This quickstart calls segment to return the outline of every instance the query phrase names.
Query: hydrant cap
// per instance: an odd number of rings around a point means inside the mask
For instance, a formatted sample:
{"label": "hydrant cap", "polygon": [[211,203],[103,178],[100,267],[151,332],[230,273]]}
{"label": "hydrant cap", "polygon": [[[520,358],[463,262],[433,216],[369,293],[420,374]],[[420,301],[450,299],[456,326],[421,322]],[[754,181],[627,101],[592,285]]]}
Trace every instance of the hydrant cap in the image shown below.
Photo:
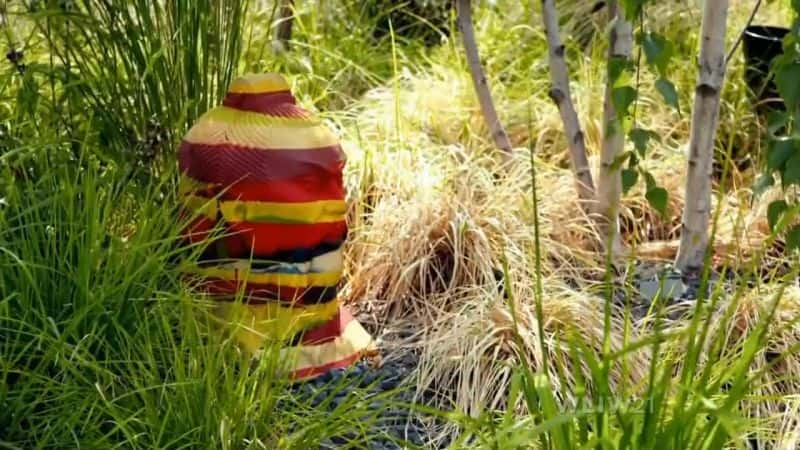
{"label": "hydrant cap", "polygon": [[265,73],[261,74],[247,74],[234,79],[229,88],[229,93],[238,94],[260,94],[278,92],[285,92],[290,90],[289,86],[285,78],[281,75],[277,73]]}

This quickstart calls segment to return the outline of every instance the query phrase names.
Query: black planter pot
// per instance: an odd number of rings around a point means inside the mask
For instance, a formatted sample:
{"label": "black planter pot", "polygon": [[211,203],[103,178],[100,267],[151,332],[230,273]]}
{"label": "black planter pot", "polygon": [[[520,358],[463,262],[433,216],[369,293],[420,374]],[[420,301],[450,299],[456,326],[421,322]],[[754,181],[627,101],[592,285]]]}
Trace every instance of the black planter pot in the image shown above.
{"label": "black planter pot", "polygon": [[782,40],[790,30],[782,27],[753,25],[746,28],[743,38],[743,49],[745,61],[745,80],[754,97],[758,112],[765,112],[771,110],[783,110],[785,107],[772,80],[770,69],[771,62],[783,53]]}

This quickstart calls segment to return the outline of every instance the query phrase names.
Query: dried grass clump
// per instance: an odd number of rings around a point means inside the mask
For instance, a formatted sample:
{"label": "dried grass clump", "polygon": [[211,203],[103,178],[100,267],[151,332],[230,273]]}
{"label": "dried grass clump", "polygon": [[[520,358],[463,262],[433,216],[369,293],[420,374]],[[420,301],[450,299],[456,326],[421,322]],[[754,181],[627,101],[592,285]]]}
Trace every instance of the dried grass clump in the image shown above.
{"label": "dried grass clump", "polygon": [[[395,86],[373,90],[344,117],[344,142],[349,158],[347,177],[352,235],[346,248],[347,283],[342,297],[377,319],[376,328],[407,326],[415,333],[411,343],[421,354],[418,389],[436,392],[439,405],[471,414],[504,407],[512,369],[522,353],[537,369],[543,367],[534,300],[534,216],[530,154],[525,149],[515,152],[512,173],[497,178],[497,165],[466,77],[453,70],[440,68],[428,75],[402,75]],[[538,216],[542,257],[544,341],[549,360],[561,362],[568,377],[562,378],[550,364],[551,378],[566,404],[575,399],[575,372],[591,378],[584,362],[573,367],[568,339],[575,334],[599,354],[603,335],[603,299],[588,294],[603,277],[603,256],[594,249],[598,238],[577,200],[572,172],[553,157],[566,151],[554,136],[560,125],[552,104],[536,103],[535,129],[516,130],[521,143],[532,132],[537,138],[534,145]],[[663,120],[663,127],[653,126],[664,139],[643,163],[670,195],[666,220],[645,199],[644,179],[625,198],[620,211],[621,232],[640,259],[674,259],[678,243],[683,195],[684,154],[676,149],[686,122]],[[760,254],[767,236],[765,198],[754,203],[736,190],[721,199],[721,214],[715,242],[716,262],[738,268]],[[727,324],[715,315],[715,326],[726,333],[728,353],[737,351],[752,325],[739,329],[737,324],[751,324],[760,313],[757,293],[738,304],[734,320]],[[800,359],[791,355],[771,369],[761,391],[765,396],[797,391],[796,381],[781,378],[798,376]],[[617,385],[638,386],[651,362],[648,353],[628,354],[625,368],[613,367],[612,378]],[[509,267],[523,345],[520,349],[513,340],[513,321],[506,301],[499,291],[497,276],[505,258]],[[772,355],[800,341],[794,325],[774,334],[756,364],[765,368]],[[627,330],[615,305],[610,336],[613,349],[620,349]],[[750,405],[757,417],[766,417],[781,410],[774,401]],[[788,323],[800,296],[783,305],[778,323]],[[680,364],[681,348],[666,345],[663,356]],[[587,140],[591,144],[598,135],[596,123],[587,122]],[[636,325],[632,334],[642,337],[650,330],[646,320]],[[521,107],[502,99],[518,117]],[[669,325],[678,328],[686,326],[685,317]]]}
{"label": "dried grass clump", "polygon": [[[412,191],[430,191],[430,177],[436,177],[438,183],[451,183],[455,172],[487,172],[495,168],[490,159],[476,156],[490,154],[493,150],[475,102],[473,90],[466,75],[454,68],[435,66],[429,72],[417,74],[404,71],[390,86],[374,89],[348,111],[347,117],[355,126],[344,127],[353,134],[348,135],[351,165],[366,173],[369,179],[351,177],[351,189],[363,193],[361,201],[375,209],[373,216],[381,213],[381,208],[393,209],[391,203],[378,207],[375,197],[397,194],[398,200],[418,197]],[[569,270],[574,281],[596,280],[603,266],[603,258],[595,250],[598,237],[593,231],[592,221],[583,215],[579,207],[569,163],[558,158],[567,154],[566,148],[557,137],[561,127],[557,112],[547,97],[538,95],[523,103],[498,96],[498,107],[517,119],[530,108],[532,124],[511,127],[517,145],[525,145],[533,137],[535,155],[540,156],[538,173],[540,217],[548,233],[543,237],[551,244],[546,255],[555,268]],[[654,123],[642,124],[667,139],[658,144],[654,141],[645,165],[670,195],[666,219],[651,207],[645,197],[644,181],[626,196],[620,212],[621,231],[626,242],[639,247],[640,257],[671,259],[676,250],[683,196],[682,174],[685,170],[685,159],[672,136],[681,133],[686,121],[666,120],[675,113],[644,96],[641,107],[665,120],[642,114]],[[502,186],[513,190],[519,198],[530,198],[530,175],[527,155],[518,155],[519,164],[512,176],[520,179]],[[585,119],[587,142],[591,148],[599,142],[599,124]],[[589,101],[581,110],[591,110],[603,106]],[[577,84],[576,89],[590,88],[593,77],[578,77],[589,81],[589,85]],[[455,158],[461,167],[454,171],[451,166],[450,158]],[[423,215],[433,210],[416,206],[411,211],[420,210]],[[576,95],[578,102],[593,97]],[[529,210],[519,210],[530,218]]]}
{"label": "dried grass clump", "polygon": [[[720,204],[716,196],[712,198],[712,221],[717,213],[716,209],[720,207],[713,243],[714,248],[712,260],[713,267],[718,270],[724,267],[739,273],[745,272],[752,268],[754,262],[758,262],[764,273],[786,262],[781,252],[782,242],[779,238],[772,246],[768,241],[769,233],[766,210],[770,201],[782,194],[777,190],[771,190],[755,201],[748,190],[741,189],[723,197]],[[680,212],[683,204],[683,197],[671,196],[673,202],[670,206],[670,210],[675,209],[672,213],[671,232],[667,232],[666,228],[662,228],[657,239],[644,239],[641,233],[635,233],[642,240],[635,250],[642,258],[672,260],[677,253],[679,242]],[[658,223],[658,218],[645,218],[641,222],[652,229],[652,223]]]}
{"label": "dried grass clump", "polygon": [[401,138],[403,147],[410,149],[423,149],[429,154],[441,145],[460,145],[473,139],[469,132],[483,127],[483,120],[479,110],[475,106],[474,93],[468,74],[447,66],[438,66],[428,72],[412,74],[406,71],[398,75],[395,81],[384,87],[377,87],[366,93],[361,101],[353,105],[348,112],[357,126],[359,139],[364,142],[385,142]]}
{"label": "dried grass clump", "polygon": [[[515,335],[514,318],[508,305],[493,292],[473,290],[468,301],[464,301],[460,309],[442,317],[431,328],[423,343],[418,385],[420,390],[434,390],[442,406],[456,408],[464,413],[473,415],[487,409],[505,409],[511,374],[521,355],[532,365],[531,369],[536,371],[544,369],[531,275],[526,269],[520,269],[514,284],[516,300],[516,328],[519,332],[523,347],[519,348]],[[550,378],[555,391],[566,393],[561,401],[573,405],[578,384],[574,376],[578,372],[588,379],[592,378],[588,366],[582,361],[577,368],[573,363],[570,341],[574,336],[590,348],[598,359],[602,349],[604,320],[602,299],[572,290],[556,279],[546,279],[544,283],[544,294],[542,300],[542,324]],[[630,385],[643,377],[648,366],[644,353],[633,353],[627,356],[627,370],[623,370],[619,364],[612,368],[611,377],[615,387],[621,383]],[[616,351],[622,348],[625,328],[618,310],[613,312],[611,326],[611,348]],[[563,369],[559,376],[558,365]],[[591,393],[592,386],[585,386]]]}
{"label": "dried grass clump", "polygon": [[777,450],[794,450],[800,447],[800,397],[797,393],[793,393],[784,397],[787,407],[786,411],[775,418],[774,423],[771,428],[775,431],[774,436],[775,438],[771,447]]}
{"label": "dried grass clump", "polygon": [[747,269],[754,259],[759,259],[761,264],[768,266],[772,266],[777,263],[777,259],[782,259],[782,255],[765,247],[770,233],[767,218],[767,205],[781,193],[775,189],[768,192],[761,198],[753,199],[749,191],[744,189],[727,196],[721,207],[714,245],[714,253],[718,265],[724,265],[737,270]]}
{"label": "dried grass clump", "polygon": [[[431,320],[429,296],[468,287],[496,288],[498,272],[504,253],[511,265],[530,265],[534,239],[534,214],[531,185],[530,157],[525,150],[516,152],[512,172],[498,180],[496,176],[497,165],[490,158],[450,147],[438,147],[430,143],[431,153],[385,153],[380,159],[372,157],[369,170],[351,174],[351,199],[353,231],[347,254],[349,283],[346,292],[347,299],[354,301],[369,299],[370,308],[387,313],[380,315],[387,321],[411,314]],[[602,256],[593,250],[594,237],[590,220],[581,210],[576,199],[572,175],[569,171],[556,168],[536,159],[537,201],[544,275],[558,274],[563,279],[581,284],[586,280],[599,280],[603,271]],[[359,207],[367,202],[368,208]]]}
{"label": "dried grass clump", "polygon": [[521,264],[520,256],[532,238],[530,227],[521,210],[525,205],[519,189],[495,184],[490,170],[480,169],[481,163],[470,160],[460,162],[453,158],[440,158],[433,161],[423,156],[420,164],[431,167],[440,180],[427,188],[421,183],[414,185],[418,189],[404,190],[400,179],[396,184],[386,183],[395,176],[389,172],[410,174],[418,179],[422,176],[415,159],[399,159],[390,164],[378,164],[375,168],[376,191],[374,209],[366,212],[348,244],[347,260],[349,271],[346,298],[355,301],[369,299],[369,307],[386,321],[412,316],[424,323],[432,323],[440,315],[452,309],[452,303],[459,301],[461,288],[480,287],[497,290],[496,274],[504,251]]}
{"label": "dried grass clump", "polygon": [[751,333],[758,323],[764,319],[773,301],[778,301],[777,309],[769,325],[765,345],[759,351],[754,362],[753,370],[766,370],[764,377],[759,384],[757,393],[764,397],[753,403],[757,413],[754,417],[762,417],[785,411],[787,405],[782,397],[787,393],[800,393],[800,354],[797,349],[800,343],[800,288],[796,285],[787,285],[781,294],[779,285],[773,284],[747,292],[740,300],[729,326],[730,340],[734,343],[740,342]]}
{"label": "dried grass clump", "polygon": [[[785,394],[800,392],[800,354],[798,350],[800,343],[800,288],[795,284],[786,284],[781,293],[781,284],[773,283],[748,290],[738,295],[721,298],[715,311],[711,313],[710,322],[711,326],[709,336],[724,336],[722,358],[710,357],[712,364],[726,363],[733,364],[743,353],[746,340],[752,336],[766,319],[771,307],[777,302],[776,311],[767,328],[764,345],[759,347],[750,369],[752,375],[763,373],[754,382],[750,398],[742,404],[749,417],[766,420],[786,412],[789,406]],[[686,326],[684,321],[674,326]],[[702,355],[701,359],[707,359],[707,355]],[[701,360],[702,365],[708,363]]]}
{"label": "dried grass clump", "polygon": [[[604,266],[604,255],[596,250],[596,244],[601,239],[595,230],[591,218],[582,213],[570,172],[566,170],[551,170],[538,174],[537,183],[540,187],[540,209],[543,222],[555,224],[570,224],[570,226],[554,226],[548,236],[554,248],[563,247],[565,251],[550,256],[581,270],[583,280],[598,280]],[[634,187],[624,198],[620,206],[620,232],[625,242],[643,258],[668,258],[673,251],[672,245],[661,242],[677,239],[679,230],[683,200],[681,179],[677,174],[684,168],[678,158],[667,158],[650,171],[661,186],[669,192],[666,219],[650,205],[645,196],[644,186]],[[590,162],[595,168],[598,163],[598,157],[591,157]]]}

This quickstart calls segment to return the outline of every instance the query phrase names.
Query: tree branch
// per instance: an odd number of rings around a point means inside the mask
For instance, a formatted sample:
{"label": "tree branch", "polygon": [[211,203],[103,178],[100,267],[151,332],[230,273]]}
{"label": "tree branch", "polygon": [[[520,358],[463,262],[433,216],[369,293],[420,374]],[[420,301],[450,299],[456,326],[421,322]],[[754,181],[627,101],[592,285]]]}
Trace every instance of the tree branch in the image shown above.
{"label": "tree branch", "polygon": [[479,101],[483,117],[494,141],[496,146],[500,149],[504,164],[508,164],[511,158],[512,146],[507,134],[498,117],[484,71],[481,64],[473,27],[470,0],[458,0],[456,4],[457,10],[457,19],[474,88]]}
{"label": "tree branch", "polygon": [[[602,218],[600,225],[601,231],[610,247],[611,252],[616,252],[621,246],[619,234],[618,213],[622,190],[620,169],[612,167],[617,158],[624,151],[625,137],[623,124],[615,107],[612,96],[615,80],[608,78],[606,86],[604,103],[603,126],[603,140],[601,150],[601,162],[599,170],[597,199],[598,212]],[[633,36],[632,31],[632,26],[626,19],[616,0],[609,0],[607,4],[608,8],[609,22],[613,24],[610,31],[607,63],[609,67],[614,61],[623,60],[627,63],[631,58]],[[608,70],[609,76],[612,71]]]}
{"label": "tree branch", "polygon": [[559,33],[558,17],[553,0],[542,0],[542,13],[548,46],[549,66],[551,82],[552,86],[549,95],[559,109],[570,152],[576,179],[579,198],[585,201],[593,201],[595,192],[594,184],[589,166],[583,132],[571,97],[568,73],[564,55],[565,49]]}
{"label": "tree branch", "polygon": [[690,273],[698,271],[702,268],[709,239],[708,233],[711,205],[711,180],[714,145],[719,115],[720,95],[725,74],[725,37],[728,6],[728,0],[706,0],[703,13],[700,48],[699,67],[692,116],[685,194],[685,203],[682,216],[682,228],[680,245],[676,259],[676,265],[679,270]]}
{"label": "tree branch", "polygon": [[756,0],[754,7],[745,26],[739,34],[736,40],[729,51],[725,59],[725,65],[727,66],[729,62],[732,58],[735,52],[743,39],[744,34],[751,25],[761,5],[762,0]]}

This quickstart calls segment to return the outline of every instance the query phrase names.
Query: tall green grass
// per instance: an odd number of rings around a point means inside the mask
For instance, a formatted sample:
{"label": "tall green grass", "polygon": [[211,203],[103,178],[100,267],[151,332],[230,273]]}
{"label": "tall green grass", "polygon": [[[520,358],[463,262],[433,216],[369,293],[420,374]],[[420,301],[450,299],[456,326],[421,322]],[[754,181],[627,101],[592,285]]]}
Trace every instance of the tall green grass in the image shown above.
{"label": "tall green grass", "polygon": [[355,393],[332,414],[290,397],[285,380],[276,377],[281,360],[270,347],[257,362],[244,357],[214,324],[209,308],[181,282],[179,264],[197,256],[180,242],[173,149],[185,128],[220,99],[239,67],[250,1],[140,2],[90,1],[12,3],[6,11],[19,27],[6,30],[10,41],[28,32],[37,39],[25,49],[23,65],[3,72],[5,129],[0,156],[0,401],[0,446],[15,448],[311,448],[332,437],[348,434],[355,445],[364,441],[375,414]]}
{"label": "tall green grass", "polygon": [[178,138],[198,116],[219,102],[233,76],[238,72],[243,42],[242,37],[251,2],[247,0],[161,1],[117,1],[80,0],[67,2],[12,2],[10,14],[18,23],[31,24],[41,41],[40,45],[48,56],[42,76],[43,97],[49,97],[53,114],[60,118],[58,125],[71,133],[89,130],[95,131],[100,149],[108,151],[107,157],[125,157],[125,162],[148,163],[157,158],[171,155]]}
{"label": "tall green grass", "polygon": [[161,182],[169,186],[131,186],[125,170],[105,169],[90,163],[79,169],[44,155],[38,178],[21,177],[6,187],[0,212],[0,413],[0,444],[15,448],[311,448],[328,438],[350,432],[355,442],[363,442],[374,414],[356,393],[331,414],[289,397],[285,380],[275,377],[281,367],[276,348],[266,348],[264,356],[255,362],[242,355],[213,322],[208,305],[181,285],[177,261],[194,257],[192,250],[179,245],[173,198],[160,195],[163,187],[173,188],[170,176]]}

